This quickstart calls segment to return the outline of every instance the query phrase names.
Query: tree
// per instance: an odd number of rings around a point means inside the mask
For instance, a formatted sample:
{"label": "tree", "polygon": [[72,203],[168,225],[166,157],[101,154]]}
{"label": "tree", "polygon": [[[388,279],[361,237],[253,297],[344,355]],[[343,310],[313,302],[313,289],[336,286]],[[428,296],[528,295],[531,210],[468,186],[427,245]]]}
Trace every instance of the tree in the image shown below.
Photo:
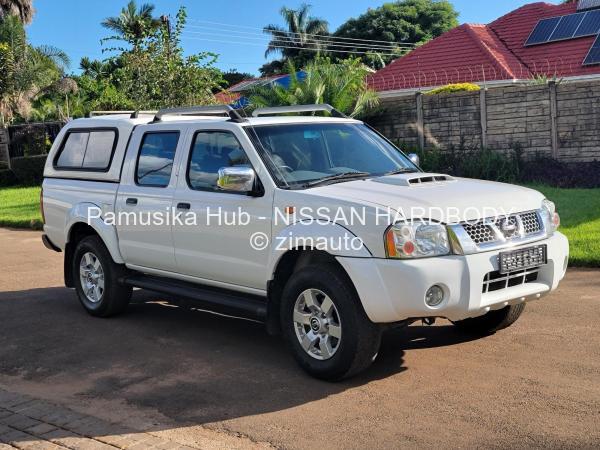
{"label": "tree", "polygon": [[[180,36],[186,24],[186,11],[183,7],[178,10],[175,23],[172,27],[168,21],[164,21],[159,27],[139,42],[135,51],[125,51],[113,60],[117,66],[110,78],[113,84],[128,102],[138,109],[153,109],[171,106],[181,106],[214,103],[213,90],[222,85],[223,81],[220,71],[214,67],[218,55],[206,52],[184,56],[180,41]],[[106,93],[114,94],[110,89]]]}
{"label": "tree", "polygon": [[288,72],[290,76],[290,83],[288,88],[276,84],[254,88],[249,99],[251,107],[282,106],[287,105],[328,103],[340,111],[353,117],[363,116],[377,106],[379,102],[377,93],[367,87],[365,78],[369,71],[359,59],[349,59],[333,64],[329,58],[319,58],[305,66],[303,77],[299,77],[296,68],[292,62],[288,62]]}
{"label": "tree", "polygon": [[[377,43],[386,46],[385,42],[390,42],[392,51],[380,51],[381,62],[378,62],[375,54],[365,55],[355,54],[372,67],[376,68],[383,63],[387,63],[401,55],[403,51],[401,47],[394,47],[393,44],[404,43],[422,44],[442,34],[458,25],[458,13],[450,2],[446,0],[404,0],[384,4],[380,7],[369,10],[357,18],[350,19],[339,27],[332,36],[336,37],[380,41],[386,41]],[[361,43],[357,43],[353,48],[347,48],[358,52],[366,52],[367,48],[361,48]],[[348,45],[352,45],[352,41],[348,40]],[[394,55],[384,54],[393,52]]]}
{"label": "tree", "polygon": [[117,34],[103,40],[122,40],[132,45],[135,52],[143,40],[153,34],[161,24],[160,20],[153,17],[155,6],[151,4],[144,3],[138,9],[135,0],[130,0],[126,7],[122,8],[120,15],[115,17],[109,17],[102,21],[101,25],[106,28],[115,32]]}
{"label": "tree", "polygon": [[7,16],[0,23],[0,57],[2,61],[2,71],[0,71],[0,113],[2,122],[10,122],[19,117],[27,119],[31,112],[32,102],[46,91],[46,89],[62,77],[69,64],[69,59],[65,53],[60,50],[50,46],[43,46],[35,47],[29,44],[24,27],[19,18],[15,16]]}
{"label": "tree", "polygon": [[301,66],[308,61],[312,60],[319,51],[323,50],[325,46],[319,42],[319,38],[315,35],[328,35],[328,22],[322,19],[311,16],[310,11],[311,6],[307,4],[302,4],[297,10],[285,7],[281,8],[280,13],[285,23],[286,28],[276,25],[269,25],[264,27],[263,31],[272,36],[265,53],[265,57],[275,54],[281,54],[284,62],[289,60],[293,61],[295,65]]}
{"label": "tree", "polygon": [[0,0],[0,22],[7,16],[14,16],[18,17],[23,24],[27,24],[31,23],[35,11],[32,4],[32,0]]}
{"label": "tree", "polygon": [[245,80],[254,78],[253,74],[247,73],[242,73],[232,69],[222,74],[223,78],[225,82],[225,87],[230,87],[235,85]]}

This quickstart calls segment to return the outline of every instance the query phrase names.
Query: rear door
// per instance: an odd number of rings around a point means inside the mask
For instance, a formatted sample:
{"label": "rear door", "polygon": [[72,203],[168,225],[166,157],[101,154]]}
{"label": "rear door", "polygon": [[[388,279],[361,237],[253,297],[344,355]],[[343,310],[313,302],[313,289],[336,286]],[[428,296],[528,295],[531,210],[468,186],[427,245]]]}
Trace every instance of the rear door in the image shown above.
{"label": "rear door", "polygon": [[160,124],[140,127],[135,130],[130,144],[116,201],[117,227],[120,249],[127,264],[142,268],[147,268],[168,271],[176,271],[176,266],[172,234],[171,207],[177,183],[177,170],[181,156],[180,148],[184,139],[185,128],[177,125]]}

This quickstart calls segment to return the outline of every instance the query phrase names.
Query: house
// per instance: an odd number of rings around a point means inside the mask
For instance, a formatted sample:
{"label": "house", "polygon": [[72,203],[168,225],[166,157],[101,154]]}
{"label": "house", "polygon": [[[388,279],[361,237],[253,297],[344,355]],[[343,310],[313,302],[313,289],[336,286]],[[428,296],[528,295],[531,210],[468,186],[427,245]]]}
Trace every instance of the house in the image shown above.
{"label": "house", "polygon": [[452,83],[472,82],[483,86],[503,85],[530,80],[538,77],[576,79],[600,77],[600,0],[581,0],[557,5],[541,2],[529,4],[511,12],[487,25],[465,24],[454,29],[401,57],[368,78],[368,83],[384,97],[394,97]]}
{"label": "house", "polygon": [[[242,108],[248,105],[248,100],[247,96],[254,88],[261,86],[267,86],[278,85],[284,87],[288,87],[290,83],[291,78],[289,74],[281,74],[267,77],[244,80],[216,94],[215,97],[218,103],[231,105],[235,108]],[[303,71],[296,74],[299,80],[303,79],[305,75]]]}

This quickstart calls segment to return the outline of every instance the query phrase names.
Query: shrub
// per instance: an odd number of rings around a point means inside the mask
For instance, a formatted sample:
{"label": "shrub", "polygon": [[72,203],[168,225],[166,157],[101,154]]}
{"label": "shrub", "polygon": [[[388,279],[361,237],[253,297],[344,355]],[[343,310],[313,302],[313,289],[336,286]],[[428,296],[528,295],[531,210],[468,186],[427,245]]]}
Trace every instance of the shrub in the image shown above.
{"label": "shrub", "polygon": [[35,156],[12,158],[11,163],[12,169],[16,177],[19,184],[26,185],[38,185],[42,184],[44,167],[46,161],[47,155],[39,155]]}
{"label": "shrub", "polygon": [[600,188],[600,161],[584,162],[574,162],[568,163],[562,162],[546,157],[537,157],[534,159],[523,163],[520,176],[521,181],[535,183],[540,183],[559,188]]}
{"label": "shrub", "polygon": [[425,93],[425,95],[451,94],[461,92],[481,91],[481,87],[477,85],[472,83],[458,83],[456,84],[450,84],[432,90]]}
{"label": "shrub", "polygon": [[425,171],[444,173],[462,177],[482,179],[494,181],[514,182],[519,180],[521,169],[521,158],[519,149],[513,150],[507,154],[499,152],[486,148],[475,148],[453,147],[446,151],[438,149],[430,149],[423,151],[416,150],[421,160],[421,166]]}
{"label": "shrub", "polygon": [[4,187],[11,186],[17,184],[17,179],[13,171],[11,170],[0,170],[0,187]]}

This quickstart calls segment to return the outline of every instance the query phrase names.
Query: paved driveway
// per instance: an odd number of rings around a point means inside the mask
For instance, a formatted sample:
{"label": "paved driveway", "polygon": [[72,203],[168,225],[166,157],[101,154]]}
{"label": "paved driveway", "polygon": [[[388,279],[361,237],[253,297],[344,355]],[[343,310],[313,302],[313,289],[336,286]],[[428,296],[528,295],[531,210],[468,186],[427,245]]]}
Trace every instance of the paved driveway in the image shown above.
{"label": "paved driveway", "polygon": [[260,324],[203,313],[183,303],[169,303],[157,295],[137,291],[127,313],[114,319],[94,319],[83,312],[73,292],[62,287],[62,257],[41,246],[38,233],[0,230],[0,388],[8,392],[46,400],[105,423],[112,423],[176,443],[199,447],[236,447],[332,448],[465,447],[599,447],[600,441],[600,270],[571,270],[558,292],[529,306],[520,321],[512,328],[482,340],[469,340],[444,321],[433,327],[414,326],[386,334],[379,358],[369,372],[349,381],[335,385],[314,380],[299,370],[279,339],[267,336]]}

